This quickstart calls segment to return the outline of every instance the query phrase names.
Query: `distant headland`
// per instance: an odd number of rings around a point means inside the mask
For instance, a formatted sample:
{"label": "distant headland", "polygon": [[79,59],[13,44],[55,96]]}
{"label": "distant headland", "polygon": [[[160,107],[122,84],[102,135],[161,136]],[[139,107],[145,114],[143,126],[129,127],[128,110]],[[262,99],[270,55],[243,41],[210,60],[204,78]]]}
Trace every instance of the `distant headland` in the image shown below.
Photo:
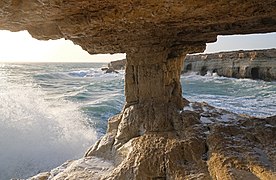
{"label": "distant headland", "polygon": [[[190,71],[197,72],[201,75],[206,75],[208,72],[212,73],[216,73],[220,76],[239,78],[261,79],[267,81],[276,80],[276,49],[266,49],[264,50],[244,50],[224,52],[205,54],[195,54],[187,55],[184,60],[182,71],[182,73],[186,73]],[[126,64],[126,59],[121,60],[111,61],[108,65],[108,69],[120,70],[124,69]]]}
{"label": "distant headland", "polygon": [[264,50],[249,50],[245,51],[241,50],[240,51],[222,52],[210,54],[187,55],[184,61],[183,68],[184,73],[191,71],[197,72],[201,75],[206,75],[208,71],[211,73],[216,73],[220,76],[239,78],[246,78],[268,80],[266,81],[276,80],[276,49],[266,49]]}

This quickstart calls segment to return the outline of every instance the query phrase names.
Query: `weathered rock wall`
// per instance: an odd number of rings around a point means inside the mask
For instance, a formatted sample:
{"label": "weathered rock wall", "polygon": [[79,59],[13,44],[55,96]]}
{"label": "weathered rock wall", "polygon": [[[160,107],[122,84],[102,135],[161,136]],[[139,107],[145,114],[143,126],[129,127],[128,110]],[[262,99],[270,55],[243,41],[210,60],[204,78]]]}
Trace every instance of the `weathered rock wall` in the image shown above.
{"label": "weathered rock wall", "polygon": [[110,61],[112,62],[108,63],[108,68],[113,68],[115,70],[124,70],[126,66],[126,59],[121,59],[123,60]]}
{"label": "weathered rock wall", "polygon": [[187,45],[205,47],[205,42],[215,42],[217,35],[258,33],[265,32],[272,32],[276,31],[276,4],[275,0],[256,1],[250,0],[224,0],[216,1],[196,0],[138,0],[106,0],[102,1],[80,0],[70,0],[66,1],[58,0],[4,0],[0,2],[0,29],[4,29],[13,31],[28,30],[33,37],[43,40],[65,38],[71,40],[90,53],[129,53],[138,48],[150,48],[154,45],[159,45],[166,48],[173,48],[172,52],[176,54],[176,50],[180,51]]}
{"label": "weathered rock wall", "polygon": [[[137,123],[133,121],[137,116],[132,108],[120,114],[109,119],[107,134],[87,152],[86,157],[79,160],[69,161],[48,173],[43,173],[31,179],[34,180],[41,179],[65,180],[63,179],[109,179],[120,180],[131,179],[145,180],[149,179],[198,180],[209,180],[213,179],[222,180],[274,180],[276,177],[275,169],[276,165],[275,135],[276,137],[276,116],[268,118],[253,118],[242,116],[223,110],[215,108],[204,103],[187,103],[183,111],[180,112],[179,117],[175,116],[174,120],[171,125],[175,130],[167,131],[154,131],[150,133],[145,133],[141,128],[144,124]],[[118,135],[129,140],[125,143],[120,144],[118,140]],[[140,134],[136,134],[133,138],[128,138],[134,135],[137,129],[141,129]],[[150,112],[147,107],[143,110]]]}
{"label": "weathered rock wall", "polygon": [[[219,143],[211,146],[213,154],[205,155],[208,150],[205,141],[206,137],[203,128],[208,129],[205,125],[198,125],[199,117],[188,112],[181,112],[185,102],[181,96],[180,75],[183,57],[188,53],[203,52],[207,42],[215,42],[217,35],[271,32],[276,31],[276,0],[257,1],[253,0],[223,0],[217,1],[195,0],[107,0],[103,1],[81,0],[5,0],[0,2],[0,28],[13,31],[28,30],[33,37],[42,40],[65,38],[71,40],[90,53],[127,53],[127,61],[125,83],[126,105],[120,114],[110,119],[108,131],[105,136],[88,151],[83,159],[91,159],[80,166],[76,166],[80,160],[69,163],[52,173],[46,173],[40,178],[59,179],[185,179],[239,179],[259,177],[266,179],[275,179],[275,155],[269,151],[275,149],[275,144],[273,140],[274,124],[262,125],[261,129],[266,132],[259,133],[269,135],[267,144],[261,144],[263,139],[259,139],[255,136],[242,137],[242,142],[257,143],[262,150],[249,148],[241,149],[239,138],[247,131],[243,128],[236,128],[237,133],[228,130],[231,124],[227,128],[219,129],[220,123],[214,121],[213,132],[217,132],[213,139],[218,138]],[[109,168],[99,168],[98,159],[102,159],[105,164],[109,164]],[[248,154],[248,158],[241,158],[241,154]],[[224,141],[230,145],[224,150]],[[235,139],[229,139],[235,134]],[[235,144],[236,139],[239,146]]]}
{"label": "weathered rock wall", "polygon": [[257,50],[243,51],[225,52],[210,54],[187,55],[184,61],[183,72],[193,71],[198,72],[202,75],[205,75],[208,71],[212,73],[216,73],[220,76],[239,78],[247,78],[269,80],[276,80],[276,49],[269,49],[267,50]]}

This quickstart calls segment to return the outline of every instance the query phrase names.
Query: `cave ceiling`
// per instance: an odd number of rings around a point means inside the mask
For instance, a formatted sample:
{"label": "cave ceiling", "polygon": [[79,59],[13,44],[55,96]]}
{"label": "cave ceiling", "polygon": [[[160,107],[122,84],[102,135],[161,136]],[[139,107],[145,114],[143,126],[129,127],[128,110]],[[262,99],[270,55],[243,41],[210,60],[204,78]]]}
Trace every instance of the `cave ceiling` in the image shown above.
{"label": "cave ceiling", "polygon": [[194,47],[189,51],[200,51],[204,50],[206,42],[215,42],[217,35],[223,35],[276,32],[276,0],[270,0],[261,1],[251,0],[213,0],[209,1],[203,0],[101,0],[97,1],[85,0],[4,0],[0,2],[0,29],[13,31],[28,30],[33,37],[40,40],[56,39],[63,38],[72,40],[74,43],[79,45],[85,50],[92,54],[101,53],[128,53],[134,51],[138,48],[145,48],[157,46],[167,48],[172,48],[179,49],[187,47]]}

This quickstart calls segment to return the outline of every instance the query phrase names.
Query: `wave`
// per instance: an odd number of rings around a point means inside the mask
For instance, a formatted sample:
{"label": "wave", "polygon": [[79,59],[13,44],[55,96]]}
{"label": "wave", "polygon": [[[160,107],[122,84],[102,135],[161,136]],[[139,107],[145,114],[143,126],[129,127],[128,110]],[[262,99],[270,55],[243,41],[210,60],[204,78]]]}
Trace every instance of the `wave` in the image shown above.
{"label": "wave", "polygon": [[188,74],[185,74],[181,76],[182,87],[183,91],[183,96],[193,101],[204,101],[214,106],[228,110],[237,113],[241,114],[245,114],[253,116],[264,117],[275,115],[276,103],[276,82],[268,82],[261,80],[241,79],[222,77],[210,73],[204,76],[197,75],[196,73],[192,73]]}
{"label": "wave", "polygon": [[28,85],[30,86],[9,83],[4,85],[0,86],[0,115],[1,113],[0,122],[0,179],[21,178],[25,178],[41,171],[45,171],[53,168],[69,159],[81,157],[83,153],[97,138],[96,131],[87,122],[87,117],[83,113],[79,111],[79,107],[74,103],[60,99],[56,99],[46,100],[47,94],[35,85]]}
{"label": "wave", "polygon": [[44,80],[55,79],[61,79],[80,78],[105,78],[124,77],[124,72],[123,70],[117,71],[120,73],[106,73],[100,69],[98,68],[92,68],[88,70],[77,70],[66,72],[58,72],[52,73],[54,72],[46,73],[40,73],[35,75],[34,78],[41,80],[46,79]]}
{"label": "wave", "polygon": [[34,78],[39,79],[37,80],[41,80],[46,79],[46,80],[53,79],[66,79],[70,78],[67,74],[63,73],[40,73],[35,75],[34,74]]}
{"label": "wave", "polygon": [[75,77],[86,77],[89,72],[90,71],[79,70],[81,71],[73,71],[68,73],[68,75]]}
{"label": "wave", "polygon": [[94,77],[100,78],[98,77],[104,78],[115,77],[122,76],[124,75],[124,71],[117,71],[120,73],[106,73],[99,68],[92,68],[88,70],[80,70],[68,72],[68,75],[74,77],[92,77],[96,78]]}
{"label": "wave", "polygon": [[[101,65],[97,66],[83,64],[45,64],[38,67],[35,65],[25,65],[18,67],[12,67],[12,69],[8,66],[0,70],[0,172],[0,179],[6,179],[18,177],[22,178],[36,174],[40,171],[51,169],[69,159],[80,157],[85,150],[100,136],[105,132],[107,125],[107,119],[114,114],[119,113],[124,103],[124,71],[119,71],[119,73],[105,73],[100,70]],[[267,82],[248,79],[239,79],[220,77],[215,74],[208,74],[205,76],[200,76],[195,73],[189,73],[181,76],[183,96],[192,101],[204,101],[221,108],[234,112],[260,116],[264,116],[275,115],[276,101],[276,82]]]}

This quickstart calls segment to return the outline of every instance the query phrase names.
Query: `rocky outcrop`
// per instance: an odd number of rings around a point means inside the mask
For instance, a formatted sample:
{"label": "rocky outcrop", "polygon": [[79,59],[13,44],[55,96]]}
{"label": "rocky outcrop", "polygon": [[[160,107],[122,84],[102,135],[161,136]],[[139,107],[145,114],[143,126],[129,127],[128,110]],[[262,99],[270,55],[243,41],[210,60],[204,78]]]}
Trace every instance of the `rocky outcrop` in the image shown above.
{"label": "rocky outcrop", "polygon": [[198,72],[202,75],[206,75],[208,71],[212,73],[216,73],[220,76],[232,77],[237,78],[247,78],[269,80],[276,80],[276,49],[270,49],[266,50],[257,50],[245,51],[225,52],[210,54],[187,55],[184,61],[183,72],[193,71]]}
{"label": "rocky outcrop", "polygon": [[[239,133],[235,133],[225,128],[220,128],[220,125],[214,126],[213,132],[218,132],[212,139],[218,139],[218,144],[205,146],[205,134],[204,126],[198,125],[197,115],[182,112],[185,103],[181,95],[180,77],[183,57],[188,53],[203,52],[207,42],[215,42],[217,35],[271,32],[276,31],[276,5],[275,0],[258,1],[234,0],[207,1],[199,0],[189,1],[177,0],[173,1],[165,0],[144,0],[140,1],[130,0],[108,0],[104,1],[76,0],[63,1],[59,0],[6,0],[0,2],[0,28],[13,31],[26,30],[34,37],[41,40],[64,38],[69,39],[90,53],[127,53],[125,85],[126,104],[120,115],[115,117],[111,120],[110,127],[106,135],[87,152],[85,158],[79,161],[82,165],[79,167],[77,162],[68,164],[61,167],[61,171],[53,171],[52,179],[67,177],[71,179],[90,179],[94,178],[117,179],[210,179],[233,179],[237,177],[255,177],[274,178],[274,172],[269,168],[275,166],[274,161],[275,154],[270,155],[264,150],[276,144],[270,141],[262,147],[262,142],[256,141],[258,149],[254,151],[250,148],[240,149],[239,136],[248,132],[241,128],[235,128]],[[105,164],[112,162],[112,166],[102,170],[108,172],[102,175],[96,164],[102,157]],[[97,168],[96,172],[91,168],[85,168],[83,163]],[[206,156],[208,149],[212,149],[213,156]],[[266,134],[270,134],[270,128],[263,128]],[[229,143],[229,149],[223,149],[222,145]],[[269,166],[263,163],[263,158],[268,159]],[[251,142],[250,139],[242,138],[241,142]],[[242,154],[248,153],[248,158],[242,158]],[[232,135],[237,135],[233,141],[229,140]],[[220,133],[225,131],[225,138]],[[239,146],[235,147],[235,140]],[[255,132],[253,128],[248,130]],[[208,162],[206,167],[206,157]],[[43,176],[47,176],[47,172]]]}
{"label": "rocky outcrop", "polygon": [[[208,2],[201,0],[190,1],[176,0],[172,1],[164,0],[144,0],[140,1],[122,0],[90,1],[92,0],[71,0],[67,1],[57,0],[5,0],[0,2],[0,29],[4,29],[13,31],[28,30],[33,37],[43,40],[65,38],[71,40],[90,53],[131,53],[140,48],[150,48],[153,46],[171,48],[171,56],[177,52],[188,46],[192,46],[202,47],[200,51],[204,50],[205,42],[214,42],[218,34],[222,35],[231,34],[243,34],[267,32],[276,32],[276,23],[275,0],[257,1],[234,1],[224,0]],[[195,51],[191,47],[189,53]]]}
{"label": "rocky outcrop", "polygon": [[126,59],[121,59],[123,60],[110,61],[112,62],[108,63],[108,68],[113,68],[115,70],[124,70],[126,66]]}
{"label": "rocky outcrop", "polygon": [[104,67],[100,69],[106,73],[120,73],[117,71],[112,67]]}
{"label": "rocky outcrop", "polygon": [[108,63],[108,67],[104,67],[100,69],[106,73],[119,73],[118,70],[124,70],[126,65],[126,59],[121,59],[123,60],[110,61],[112,62]]}
{"label": "rocky outcrop", "polygon": [[79,160],[66,162],[61,166],[48,173],[43,173],[35,178],[44,177],[57,180],[90,178],[99,179],[180,179],[238,179],[243,180],[266,179],[276,179],[276,174],[275,170],[276,162],[275,138],[276,134],[276,116],[264,119],[253,118],[242,116],[223,110],[212,107],[205,103],[188,103],[179,114],[179,118],[175,118],[173,123],[174,131],[144,133],[139,123],[131,122],[129,129],[124,131],[124,137],[129,137],[133,136],[133,130],[140,129],[140,135],[137,135],[121,145],[118,142],[118,136],[122,131],[121,124],[127,117],[129,121],[132,115],[130,110],[109,119],[107,134],[100,140],[87,152],[85,157]]}

